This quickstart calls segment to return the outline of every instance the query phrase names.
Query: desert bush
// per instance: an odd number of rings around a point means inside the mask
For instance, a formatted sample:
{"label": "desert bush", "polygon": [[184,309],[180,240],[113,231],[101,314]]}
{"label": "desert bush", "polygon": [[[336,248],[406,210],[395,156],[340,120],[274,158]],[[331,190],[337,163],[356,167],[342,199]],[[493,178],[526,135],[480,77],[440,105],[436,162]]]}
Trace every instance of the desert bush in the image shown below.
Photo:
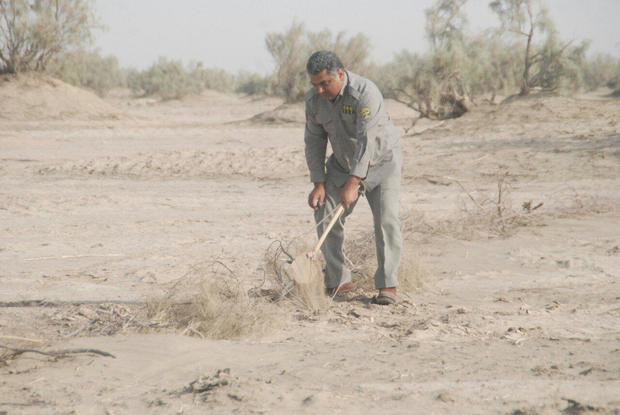
{"label": "desert bush", "polygon": [[236,77],[223,69],[213,68],[205,68],[201,62],[193,62],[186,66],[179,61],[160,57],[157,62],[144,71],[128,70],[126,75],[127,85],[136,96],[159,96],[162,100],[179,99],[192,94],[199,94],[206,89],[210,89],[222,92],[234,92],[238,83]]}
{"label": "desert bush", "polygon": [[271,55],[275,62],[276,67],[275,72],[275,92],[284,97],[289,101],[293,101],[302,98],[308,85],[305,70],[305,61],[308,55],[308,46],[305,39],[306,35],[304,25],[294,21],[290,28],[285,33],[267,33],[265,41],[267,49]]}
{"label": "desert bush", "polygon": [[584,63],[583,74],[584,85],[587,90],[593,90],[597,88],[607,86],[614,90],[616,79],[620,78],[620,61],[607,54],[598,54],[592,58],[588,60]]}
{"label": "desert bush", "polygon": [[[554,36],[550,36],[542,51],[543,60],[541,60],[539,72],[541,74],[540,85],[543,90],[554,92],[565,92],[570,93],[587,88],[586,80],[587,60],[586,53],[590,44],[588,41],[584,41],[577,45],[573,45],[570,43],[561,44],[559,40]],[[534,83],[539,81],[534,77]]]}
{"label": "desert bush", "polygon": [[81,47],[91,39],[91,30],[97,26],[93,11],[93,3],[89,0],[0,0],[0,73],[14,73],[37,70],[45,70],[51,60],[64,52]]}
{"label": "desert bush", "polygon": [[119,67],[117,58],[113,56],[101,56],[97,51],[79,51],[77,52],[67,53],[57,57],[48,66],[47,71],[50,75],[72,85],[93,90],[100,96],[104,97],[111,88],[124,86],[125,82],[125,76]]}
{"label": "desert bush", "polygon": [[187,70],[180,61],[171,60],[162,57],[149,68],[143,71],[130,74],[127,79],[128,85],[135,94],[141,96],[157,96],[165,100],[182,98],[190,94],[198,94],[204,90],[204,84],[199,72],[194,68]]}
{"label": "desert bush", "polygon": [[468,98],[475,103],[479,97],[488,96],[489,101],[493,103],[497,95],[507,95],[512,94],[519,88],[520,68],[518,64],[520,53],[520,49],[509,48],[494,31],[486,31],[471,38],[467,46],[468,65],[464,67],[464,76],[467,81],[466,87]]}
{"label": "desert bush", "polygon": [[276,66],[273,78],[274,82],[273,90],[275,94],[282,96],[289,102],[300,100],[310,88],[305,68],[306,62],[311,53],[318,50],[331,50],[338,54],[346,68],[356,72],[364,73],[364,69],[368,64],[370,45],[369,40],[361,34],[348,38],[344,32],[333,34],[328,29],[320,32],[307,32],[302,23],[294,22],[288,30],[283,33],[268,33],[265,40],[266,46],[274,61]]}
{"label": "desert bush", "polygon": [[272,91],[273,79],[269,76],[262,76],[258,74],[241,71],[237,76],[235,84],[235,91],[241,93],[251,95],[269,95]]}
{"label": "desert bush", "polygon": [[611,69],[605,79],[609,79],[605,82],[607,87],[613,90],[612,95],[615,96],[620,96],[620,60],[618,60],[615,66],[615,70]]}
{"label": "desert bush", "polygon": [[204,68],[201,62],[190,65],[189,73],[188,74],[190,78],[200,85],[200,88],[213,90],[223,92],[234,92],[236,85],[236,80],[234,75],[222,69],[214,68]]}
{"label": "desert bush", "polygon": [[433,69],[430,57],[418,54],[414,54],[408,51],[403,51],[395,56],[393,60],[384,67],[383,74],[378,80],[378,85],[387,97],[405,104],[419,112],[421,117],[438,118],[437,102],[439,98],[438,87],[438,81]]}
{"label": "desert bush", "polygon": [[380,71],[377,82],[386,97],[392,98],[419,112],[421,118],[441,119],[457,117],[468,111],[471,105],[481,97],[489,97],[493,103],[497,94],[508,95],[520,90],[521,95],[526,95],[534,88],[550,91],[568,90],[573,91],[582,88],[587,82],[587,42],[576,44],[561,41],[543,4],[536,0],[497,0],[489,2],[491,9],[497,13],[502,24],[501,30],[490,30],[474,35],[467,34],[467,20],[462,8],[467,0],[437,0],[426,12],[426,33],[429,44],[429,52],[417,55],[406,50],[400,53]]}

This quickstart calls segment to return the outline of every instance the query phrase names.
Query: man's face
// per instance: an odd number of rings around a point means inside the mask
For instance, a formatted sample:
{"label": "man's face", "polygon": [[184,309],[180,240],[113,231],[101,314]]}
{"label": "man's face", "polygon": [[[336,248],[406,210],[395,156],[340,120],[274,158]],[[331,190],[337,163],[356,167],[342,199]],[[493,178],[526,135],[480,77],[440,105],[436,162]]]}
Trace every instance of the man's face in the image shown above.
{"label": "man's face", "polygon": [[310,81],[316,92],[320,96],[330,101],[334,101],[340,92],[345,78],[344,70],[338,69],[336,74],[329,73],[326,69],[315,75],[310,75]]}

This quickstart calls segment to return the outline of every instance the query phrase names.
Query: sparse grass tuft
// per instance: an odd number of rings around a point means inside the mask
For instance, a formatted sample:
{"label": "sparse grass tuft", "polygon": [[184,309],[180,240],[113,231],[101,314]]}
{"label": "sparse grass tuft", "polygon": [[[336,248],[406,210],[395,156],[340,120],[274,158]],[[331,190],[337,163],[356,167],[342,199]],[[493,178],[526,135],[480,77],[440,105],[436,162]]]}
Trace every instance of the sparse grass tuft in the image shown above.
{"label": "sparse grass tuft", "polygon": [[236,339],[247,336],[265,334],[278,325],[276,309],[262,297],[249,295],[243,288],[230,269],[218,261],[205,268],[194,268],[191,274],[185,277],[164,296],[147,301],[147,316],[160,326],[169,327],[181,330],[183,334],[195,335],[203,338],[222,339]]}
{"label": "sparse grass tuft", "polygon": [[[370,291],[374,289],[374,274],[377,266],[375,242],[374,237],[374,231],[370,230],[358,236],[345,241],[345,255],[349,260],[351,269],[359,286]],[[408,217],[403,222],[403,243],[399,273],[399,292],[408,294],[418,292],[431,280],[432,276],[428,269],[422,263],[419,257],[416,253],[416,248],[413,240],[412,240],[413,228],[410,224]]]}
{"label": "sparse grass tuft", "polygon": [[509,180],[510,176],[508,172],[499,172],[497,176],[497,191],[485,193],[477,192],[471,192],[457,180],[451,179],[463,190],[459,202],[460,208],[457,214],[451,217],[430,222],[422,218],[417,230],[432,235],[452,237],[457,239],[470,240],[480,236],[489,237],[508,237],[512,235],[521,227],[527,226],[540,222],[539,210],[545,203],[530,201],[524,202],[521,206],[522,210],[517,210],[513,207]]}

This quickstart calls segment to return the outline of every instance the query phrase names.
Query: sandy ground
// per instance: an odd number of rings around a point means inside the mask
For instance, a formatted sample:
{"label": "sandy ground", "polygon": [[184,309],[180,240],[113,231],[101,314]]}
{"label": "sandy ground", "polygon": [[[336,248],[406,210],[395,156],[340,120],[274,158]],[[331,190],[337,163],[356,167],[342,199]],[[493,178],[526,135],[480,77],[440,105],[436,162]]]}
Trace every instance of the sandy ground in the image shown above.
{"label": "sandy ground", "polygon": [[[0,346],[45,351],[92,348],[113,354],[115,358],[85,353],[57,358],[28,352],[0,362],[0,414],[273,413],[308,413],[619,414],[620,402],[620,101],[598,96],[529,98],[502,105],[483,106],[457,120],[438,123],[420,122],[403,140],[405,159],[402,207],[408,244],[421,270],[415,276],[423,286],[391,308],[369,304],[372,292],[361,290],[316,316],[285,303],[272,305],[278,323],[272,331],[232,340],[205,339],[175,330],[135,328],[131,317],[146,299],[166,292],[170,284],[209,264],[224,264],[245,287],[259,286],[264,276],[264,253],[274,239],[287,240],[312,231],[312,217],[305,200],[309,187],[303,154],[303,113],[300,106],[277,107],[281,102],[208,92],[199,97],[164,103],[116,96],[68,114],[33,103],[15,91],[16,86],[0,85],[11,92],[4,95],[0,120]],[[345,226],[352,242],[370,229],[371,211],[363,200]],[[391,116],[402,129],[409,125],[412,113],[396,103],[387,102]],[[21,97],[19,111],[6,99]]]}

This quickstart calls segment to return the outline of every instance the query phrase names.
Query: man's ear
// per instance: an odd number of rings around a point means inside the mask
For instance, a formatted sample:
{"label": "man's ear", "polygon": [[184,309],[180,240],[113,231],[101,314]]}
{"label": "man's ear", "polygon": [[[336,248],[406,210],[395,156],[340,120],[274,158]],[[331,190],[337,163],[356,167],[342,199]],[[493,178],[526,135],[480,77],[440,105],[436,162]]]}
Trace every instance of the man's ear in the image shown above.
{"label": "man's ear", "polygon": [[345,71],[341,68],[337,70],[338,77],[340,81],[344,81],[345,77]]}

